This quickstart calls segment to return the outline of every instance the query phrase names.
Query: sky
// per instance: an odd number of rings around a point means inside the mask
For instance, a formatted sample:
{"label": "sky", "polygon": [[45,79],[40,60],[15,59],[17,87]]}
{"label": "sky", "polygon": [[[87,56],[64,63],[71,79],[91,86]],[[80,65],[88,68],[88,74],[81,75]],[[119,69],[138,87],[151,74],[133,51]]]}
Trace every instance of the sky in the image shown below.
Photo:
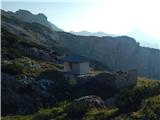
{"label": "sky", "polygon": [[33,0],[18,0],[2,0],[2,9],[6,10],[15,11],[22,9],[28,10],[35,14],[43,13],[47,16],[49,21],[56,25],[65,31],[74,31],[76,32],[84,30],[92,32],[102,31],[109,34],[128,35],[135,37],[139,41],[143,41],[144,46],[150,46],[156,48],[160,48],[160,12],[159,14],[160,8],[160,0]]}

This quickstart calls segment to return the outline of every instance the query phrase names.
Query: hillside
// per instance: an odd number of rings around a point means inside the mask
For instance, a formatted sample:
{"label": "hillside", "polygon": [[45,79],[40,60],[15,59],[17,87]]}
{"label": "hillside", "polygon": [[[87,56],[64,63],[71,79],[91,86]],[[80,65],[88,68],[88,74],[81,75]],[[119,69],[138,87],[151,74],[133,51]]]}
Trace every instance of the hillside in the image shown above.
{"label": "hillside", "polygon": [[[58,100],[63,98],[56,96],[56,98],[54,92],[66,86],[67,90],[70,83],[70,81],[64,77],[63,70],[63,58],[64,54],[72,54],[72,52],[60,46],[55,40],[57,36],[57,33],[42,25],[37,23],[29,23],[22,21],[18,19],[13,16],[8,15],[8,13],[2,12],[2,29],[1,33],[2,39],[1,53],[2,57],[1,63],[2,73],[1,72],[2,78],[2,115],[15,114],[27,114],[35,112],[40,107],[53,106]],[[91,64],[90,65],[97,69],[108,69],[108,68],[95,60],[91,60]],[[59,86],[60,88],[53,86],[54,80],[59,80],[62,82],[62,86]],[[65,91],[60,91],[55,94],[61,94]]]}
{"label": "hillside", "polygon": [[[86,106],[82,103],[78,99],[71,102],[67,101],[64,101],[57,104],[53,107],[47,108],[42,108],[37,112],[33,114],[24,116],[24,115],[9,116],[3,117],[2,116],[2,120],[48,120],[52,119],[61,120],[98,120],[102,120],[106,119],[111,120],[146,120],[144,119],[151,120],[159,120],[160,116],[159,117],[160,107],[160,103],[159,99],[160,99],[159,93],[160,83],[159,81],[148,80],[143,78],[139,78],[137,85],[135,87],[122,90],[116,94],[114,98],[115,103],[110,105],[107,104],[106,107],[103,103],[103,100],[97,96],[96,98],[93,96],[89,96],[91,97],[93,101],[95,98],[97,102],[101,102],[101,104],[99,103],[95,107],[94,102],[90,103],[86,101]],[[86,107],[89,105],[90,105],[90,107]],[[84,99],[80,98],[85,100],[84,96],[83,98]]]}
{"label": "hillside", "polygon": [[[33,23],[21,20],[8,12],[2,11],[1,48],[1,93],[2,97],[1,102],[2,109],[1,110],[2,120],[68,120],[129,120],[159,120],[160,106],[159,98],[160,90],[160,82],[157,80],[152,80],[139,77],[140,78],[130,79],[126,72],[115,72],[112,70],[123,68],[122,70],[132,68],[134,61],[133,57],[135,57],[133,53],[138,53],[138,55],[142,56],[141,61],[145,62],[139,67],[147,66],[141,71],[140,75],[149,76],[149,77],[158,78],[158,62],[156,61],[159,54],[158,50],[143,48],[136,43],[134,39],[124,36],[116,38],[112,37],[87,37],[77,36],[64,32],[57,32],[52,30],[44,25],[37,23]],[[90,61],[90,70],[88,74],[80,76],[71,76],[63,72],[63,56],[66,54],[75,54],[87,56]],[[118,58],[118,64],[109,64],[108,60],[116,61]],[[125,79],[117,79],[117,74],[122,75],[120,74],[125,73],[123,77]],[[143,59],[153,57],[149,59],[148,63]],[[125,53],[122,60],[121,52]],[[110,59],[105,58],[106,52]],[[127,64],[121,64],[127,61],[130,62]],[[102,50],[106,50],[107,50],[102,55]],[[150,69],[149,74],[148,73],[148,64]],[[128,46],[126,47],[126,42]]]}
{"label": "hillside", "polygon": [[[139,75],[142,76],[149,78],[156,79],[160,79],[160,73],[159,75],[160,67],[160,50],[145,47],[141,47],[136,41],[135,39],[127,36],[119,36],[115,37],[107,36],[103,37],[89,36],[79,36],[71,34],[66,32],[54,31],[48,27],[47,26],[45,30],[39,25],[39,28],[34,30],[34,31],[36,31],[32,33],[31,34],[29,30],[25,30],[21,31],[25,39],[29,40],[25,35],[27,35],[32,36],[32,40],[36,40],[42,42],[48,46],[52,46],[54,40],[58,46],[71,52],[75,54],[81,55],[97,61],[101,63],[109,68],[113,71],[122,70],[134,69],[138,69]],[[24,27],[28,29],[34,29],[33,25],[39,24],[39,23],[39,21],[35,21],[33,22],[35,23],[28,22],[26,19],[25,24],[22,19],[19,19],[17,13],[22,13],[25,11],[21,10],[16,13],[13,13],[2,11],[2,26],[3,26],[16,34],[22,29],[24,29]],[[23,21],[23,23],[21,27],[20,28],[19,23],[13,23],[13,20],[12,20],[7,20],[10,15],[10,19],[14,16],[15,21]],[[36,19],[40,20],[39,19],[39,17],[33,15],[30,15]],[[14,26],[11,24],[15,24],[16,27],[12,27]],[[28,14],[32,14],[29,12],[28,10]],[[36,32],[38,32],[40,34],[34,33]],[[43,33],[46,36],[42,36]],[[43,15],[43,17],[47,17],[45,16]],[[27,12],[26,10],[25,13]],[[30,18],[29,16],[28,19]]]}

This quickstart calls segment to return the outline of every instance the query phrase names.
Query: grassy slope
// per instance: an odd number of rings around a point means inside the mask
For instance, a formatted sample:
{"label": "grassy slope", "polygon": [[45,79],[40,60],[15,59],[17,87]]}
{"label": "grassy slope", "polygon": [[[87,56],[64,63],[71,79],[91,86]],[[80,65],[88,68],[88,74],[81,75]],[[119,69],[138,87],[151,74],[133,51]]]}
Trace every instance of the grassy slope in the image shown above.
{"label": "grassy slope", "polygon": [[[132,102],[135,104],[136,108],[134,109],[132,109],[128,112],[124,112],[120,111],[123,109],[120,106],[110,107],[102,109],[99,109],[95,108],[91,109],[87,112],[84,114],[83,118],[76,119],[80,120],[78,119],[89,120],[101,120],[105,119],[118,120],[141,120],[145,119],[154,120],[158,120],[160,117],[160,97],[159,93],[160,93],[158,90],[157,92],[152,94],[150,93],[145,93],[145,90],[146,90],[150,88],[154,89],[156,92],[157,87],[160,83],[159,81],[149,80],[143,78],[139,78],[137,85],[133,88],[128,89],[129,94],[131,91],[134,92],[137,90],[142,90],[142,92],[140,93],[142,97],[141,96],[140,104]],[[62,103],[61,103],[52,108],[45,109],[41,108],[37,113],[31,115],[23,116],[10,116],[2,117],[2,120],[48,120],[52,118],[53,118],[56,120],[67,120],[71,119],[72,120],[72,117],[68,117],[67,115],[67,111],[65,109],[69,103],[65,102],[64,102]],[[121,92],[117,94],[117,96],[121,95],[122,90]],[[153,92],[152,89],[151,91],[147,91],[149,92]],[[137,99],[139,98],[135,98],[133,101]],[[128,97],[132,97],[130,96],[125,96]],[[126,107],[129,107],[127,106],[123,105]],[[159,90],[160,88],[160,87],[158,88]],[[144,92],[143,89],[145,89]]]}

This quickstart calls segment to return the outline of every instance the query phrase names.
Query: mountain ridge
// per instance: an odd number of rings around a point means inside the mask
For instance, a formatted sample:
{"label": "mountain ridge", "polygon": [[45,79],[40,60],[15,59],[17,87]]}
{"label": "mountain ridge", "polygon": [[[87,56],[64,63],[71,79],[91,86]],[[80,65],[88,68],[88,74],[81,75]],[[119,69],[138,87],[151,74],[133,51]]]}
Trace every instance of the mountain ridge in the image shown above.
{"label": "mountain ridge", "polygon": [[76,35],[87,36],[96,36],[100,37],[107,36],[117,36],[119,35],[110,34],[106,34],[106,33],[101,31],[95,32],[89,32],[84,30],[82,31],[77,32],[71,31],[69,32]]}
{"label": "mountain ridge", "polygon": [[23,21],[32,23],[35,22],[43,25],[49,28],[54,31],[63,31],[63,30],[59,28],[55,25],[48,21],[46,16],[42,13],[36,14],[31,13],[30,11],[26,10],[19,9],[19,10],[15,12],[8,11],[5,13],[8,13],[13,16],[17,18],[18,19],[22,20]]}

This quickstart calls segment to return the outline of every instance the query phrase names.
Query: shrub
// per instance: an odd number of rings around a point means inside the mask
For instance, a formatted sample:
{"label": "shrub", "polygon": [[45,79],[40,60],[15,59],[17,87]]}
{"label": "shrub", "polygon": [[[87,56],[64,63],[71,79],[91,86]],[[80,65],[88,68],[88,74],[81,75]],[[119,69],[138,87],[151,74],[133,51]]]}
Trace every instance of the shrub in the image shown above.
{"label": "shrub", "polygon": [[156,119],[160,118],[160,95],[152,97],[151,97],[147,99],[143,100],[142,104],[141,102],[141,106],[140,108],[137,112],[133,112],[131,115],[131,118],[136,119],[141,119],[154,120],[158,120]]}
{"label": "shrub", "polygon": [[14,75],[21,74],[23,70],[23,67],[17,63],[13,63],[11,64],[3,65],[2,68],[2,72]]}
{"label": "shrub", "polygon": [[21,115],[18,115],[14,116],[10,116],[2,117],[1,120],[31,120],[32,119],[32,115],[27,115],[23,116]]}
{"label": "shrub", "polygon": [[142,100],[148,97],[154,96],[160,94],[160,82],[158,81],[150,81],[150,84],[146,83],[143,80],[143,82],[140,80],[141,83],[144,83],[142,84],[139,84],[133,88],[129,89],[122,90],[116,97],[116,105],[121,111],[126,112],[127,112],[138,109],[139,105],[141,104]]}
{"label": "shrub", "polygon": [[9,48],[5,49],[7,48],[2,48],[2,52],[1,50],[2,54],[2,59],[6,59],[4,58],[10,59],[14,59],[22,56],[20,55],[22,54],[18,53],[20,52],[13,48]]}
{"label": "shrub", "polygon": [[88,112],[87,112],[83,118],[83,120],[106,120],[112,118],[114,118],[118,113],[118,108],[114,108],[108,109],[110,108],[100,109],[96,109],[94,108],[92,109]]}
{"label": "shrub", "polygon": [[42,109],[41,109],[33,116],[32,120],[50,120],[51,118],[55,118],[63,114],[63,109],[59,107],[56,108],[55,106],[54,108]]}

